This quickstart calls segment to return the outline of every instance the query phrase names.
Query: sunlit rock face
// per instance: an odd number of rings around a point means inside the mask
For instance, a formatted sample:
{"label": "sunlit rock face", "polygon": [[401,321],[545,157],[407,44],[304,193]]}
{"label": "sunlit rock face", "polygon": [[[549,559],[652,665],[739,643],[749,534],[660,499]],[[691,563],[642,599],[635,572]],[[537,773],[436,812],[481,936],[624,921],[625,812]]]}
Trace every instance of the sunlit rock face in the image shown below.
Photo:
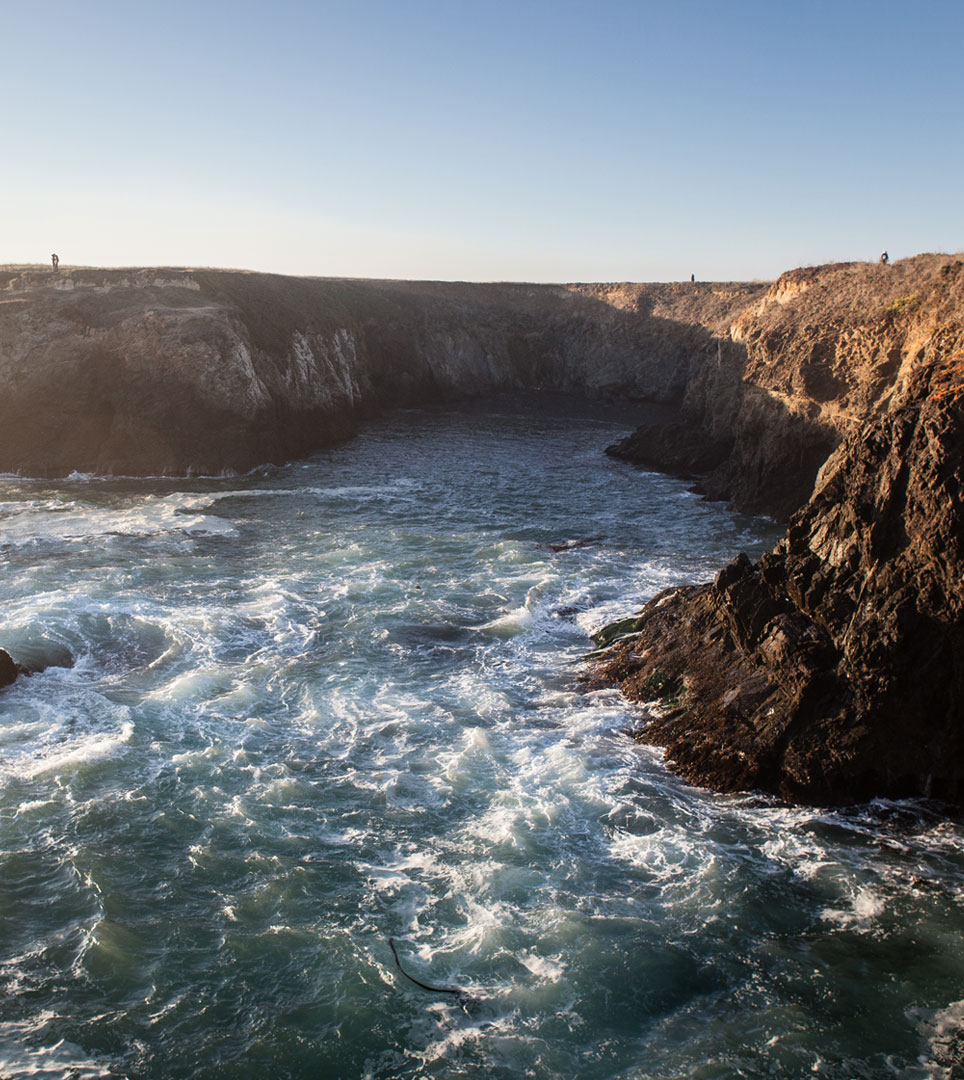
{"label": "sunlit rock face", "polygon": [[835,446],[866,422],[886,412],[919,367],[951,356],[962,305],[962,263],[956,258],[924,254],[889,266],[865,263],[840,264],[790,271],[742,309],[725,328],[716,328],[699,362],[691,365],[678,420],[661,430],[641,429],[611,449],[614,454],[650,467],[700,476],[700,487],[709,497],[725,499],[741,509],[786,519],[810,496],[817,472]]}

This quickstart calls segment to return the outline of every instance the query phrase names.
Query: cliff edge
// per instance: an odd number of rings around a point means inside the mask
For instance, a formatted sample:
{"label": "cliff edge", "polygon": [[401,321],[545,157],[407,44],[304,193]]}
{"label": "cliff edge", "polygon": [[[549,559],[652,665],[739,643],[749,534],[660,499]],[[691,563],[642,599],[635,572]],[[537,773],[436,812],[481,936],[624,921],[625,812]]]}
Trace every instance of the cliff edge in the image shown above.
{"label": "cliff edge", "polygon": [[785,521],[810,495],[818,471],[834,448],[865,423],[886,411],[916,365],[947,353],[947,322],[956,318],[960,261],[947,256],[926,254],[891,264],[849,263],[797,269],[785,273],[758,298],[745,305],[725,327],[716,326],[691,374],[675,422],[641,428],[609,450],[614,455],[649,467],[698,478],[698,489],[712,498],[724,499],[748,513],[765,513]]}

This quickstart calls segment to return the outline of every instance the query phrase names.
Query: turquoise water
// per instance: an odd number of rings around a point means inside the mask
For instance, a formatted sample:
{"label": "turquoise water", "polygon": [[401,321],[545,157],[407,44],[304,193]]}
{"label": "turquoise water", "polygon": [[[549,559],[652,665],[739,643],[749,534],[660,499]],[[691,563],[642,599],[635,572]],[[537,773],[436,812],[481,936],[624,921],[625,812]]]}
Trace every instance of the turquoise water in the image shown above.
{"label": "turquoise water", "polygon": [[[631,610],[667,583],[705,579],[740,549],[755,555],[774,542],[774,526],[697,500],[679,481],[638,471],[601,454],[628,425],[594,410],[558,405],[530,415],[505,401],[462,412],[406,412],[309,461],[236,479],[0,481],[3,568],[0,643],[24,661],[76,657],[0,695],[0,1065],[2,1077],[399,1078],[951,1077],[963,1074],[956,1033],[964,1016],[964,860],[960,825],[924,803],[878,803],[845,812],[787,809],[761,796],[723,797],[687,787],[622,733],[634,716],[616,692],[586,693],[577,681],[590,630]],[[408,971],[429,985],[463,987],[468,997],[426,992],[398,974],[387,940],[392,937]]]}

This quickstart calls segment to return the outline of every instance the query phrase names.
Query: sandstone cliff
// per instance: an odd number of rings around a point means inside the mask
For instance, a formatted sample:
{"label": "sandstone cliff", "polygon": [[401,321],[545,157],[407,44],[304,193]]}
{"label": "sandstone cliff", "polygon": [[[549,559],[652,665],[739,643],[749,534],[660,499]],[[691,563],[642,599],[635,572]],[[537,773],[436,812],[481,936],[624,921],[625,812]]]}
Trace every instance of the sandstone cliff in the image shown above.
{"label": "sandstone cliff", "polygon": [[[876,326],[864,321],[858,333],[813,329],[814,340],[835,332],[836,350],[825,355],[820,386],[836,386],[836,396],[817,403],[823,414],[845,415],[850,432],[822,468],[812,498],[792,517],[785,540],[753,566],[744,555],[720,572],[714,584],[673,590],[654,598],[638,616],[602,635],[600,643],[625,634],[596,661],[595,679],[618,683],[632,699],[647,703],[637,737],[662,746],[683,776],[721,790],[763,788],[793,799],[838,803],[878,796],[923,795],[964,802],[964,498],[964,264],[947,260],[914,292],[891,300]],[[841,351],[848,339],[857,352],[849,368]],[[740,320],[752,328],[760,312]]]}

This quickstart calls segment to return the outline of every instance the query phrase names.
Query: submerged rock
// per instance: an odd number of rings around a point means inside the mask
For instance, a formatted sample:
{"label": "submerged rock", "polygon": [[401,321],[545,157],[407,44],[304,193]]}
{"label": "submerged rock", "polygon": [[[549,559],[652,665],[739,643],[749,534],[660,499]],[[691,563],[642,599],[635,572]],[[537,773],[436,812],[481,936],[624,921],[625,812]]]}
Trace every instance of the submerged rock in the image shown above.
{"label": "submerged rock", "polygon": [[63,645],[42,638],[40,642],[29,644],[18,648],[18,652],[28,660],[26,664],[17,663],[6,650],[0,649],[0,688],[10,685],[20,676],[29,676],[41,673],[49,667],[72,667],[75,659]]}
{"label": "submerged rock", "polygon": [[0,648],[0,688],[13,684],[20,675],[29,674],[27,670],[13,660],[9,653]]}

